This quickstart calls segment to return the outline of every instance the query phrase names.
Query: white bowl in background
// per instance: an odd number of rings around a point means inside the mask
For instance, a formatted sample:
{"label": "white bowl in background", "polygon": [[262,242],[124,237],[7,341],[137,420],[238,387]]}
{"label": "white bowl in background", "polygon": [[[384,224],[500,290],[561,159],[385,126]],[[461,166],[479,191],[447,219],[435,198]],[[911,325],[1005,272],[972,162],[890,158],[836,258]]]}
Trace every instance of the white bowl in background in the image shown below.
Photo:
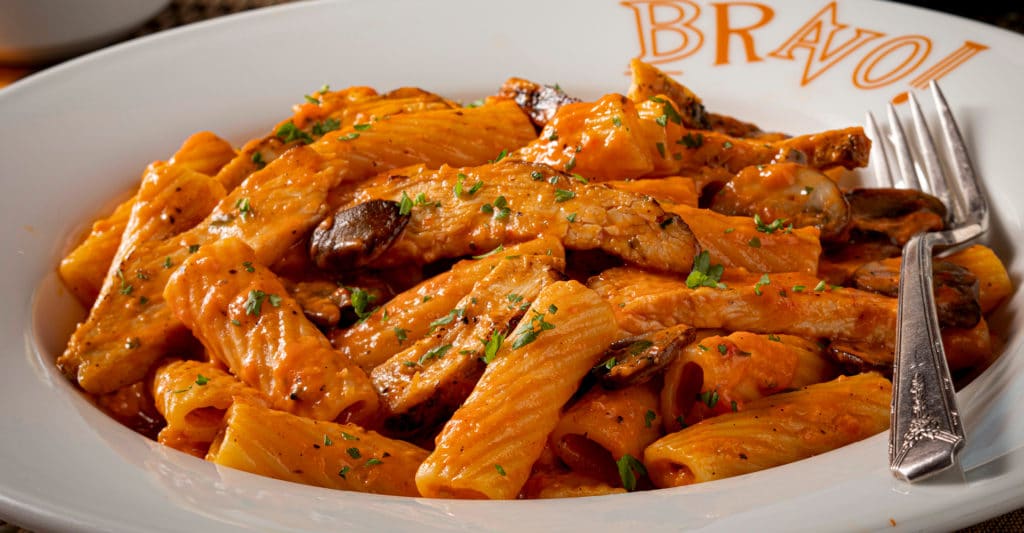
{"label": "white bowl in background", "polygon": [[109,44],[140,26],[158,13],[169,4],[170,0],[4,0],[0,6],[0,64],[23,65],[36,65],[54,62]]}

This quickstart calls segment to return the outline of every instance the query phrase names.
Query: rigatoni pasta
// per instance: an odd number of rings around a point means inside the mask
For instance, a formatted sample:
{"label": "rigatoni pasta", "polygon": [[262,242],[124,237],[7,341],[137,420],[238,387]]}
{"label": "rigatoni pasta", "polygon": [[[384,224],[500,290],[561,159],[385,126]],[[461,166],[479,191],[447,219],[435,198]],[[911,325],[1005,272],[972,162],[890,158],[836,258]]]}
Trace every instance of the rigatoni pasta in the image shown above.
{"label": "rigatoni pasta", "polygon": [[[886,430],[901,245],[910,234],[942,225],[943,205],[922,192],[843,188],[842,173],[866,164],[870,142],[858,126],[789,137],[707,109],[696,94],[651,65],[634,60],[630,91],[585,102],[554,87],[512,77],[492,96],[466,106],[418,88],[400,88],[383,94],[367,87],[312,91],[289,115],[238,148],[208,132],[194,134],[169,160],[149,166],[134,196],[94,224],[92,233],[62,261],[59,274],[89,311],[56,364],[115,418],[170,447],[230,468],[326,488],[405,496],[502,499],[595,496],[682,485],[741,475],[819,454]],[[980,371],[996,354],[987,316],[1014,290],[1005,268],[992,249],[976,246],[950,254],[936,265],[936,293],[948,362],[963,377]]]}

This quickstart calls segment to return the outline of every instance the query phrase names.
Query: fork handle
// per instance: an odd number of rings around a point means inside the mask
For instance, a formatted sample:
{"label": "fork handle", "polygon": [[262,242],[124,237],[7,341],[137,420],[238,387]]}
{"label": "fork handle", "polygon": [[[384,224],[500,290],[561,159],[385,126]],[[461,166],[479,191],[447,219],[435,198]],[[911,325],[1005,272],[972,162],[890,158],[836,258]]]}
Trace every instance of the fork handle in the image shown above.
{"label": "fork handle", "polygon": [[911,238],[904,247],[900,276],[889,451],[890,468],[896,477],[911,482],[923,479],[952,467],[956,462],[956,455],[966,442],[956,403],[955,392],[948,368],[940,334],[933,292],[932,251],[935,244],[950,244],[942,233],[922,233]]}

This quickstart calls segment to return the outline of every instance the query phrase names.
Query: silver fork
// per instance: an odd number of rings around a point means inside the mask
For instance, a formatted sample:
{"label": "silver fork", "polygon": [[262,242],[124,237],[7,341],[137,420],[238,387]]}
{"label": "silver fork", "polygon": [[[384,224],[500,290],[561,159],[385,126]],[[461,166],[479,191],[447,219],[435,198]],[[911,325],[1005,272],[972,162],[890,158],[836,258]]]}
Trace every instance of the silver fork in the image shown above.
{"label": "silver fork", "polygon": [[[919,189],[938,197],[949,209],[946,231],[921,233],[911,238],[904,247],[900,277],[889,450],[890,468],[896,477],[909,482],[919,481],[954,466],[957,454],[965,443],[965,436],[941,339],[932,286],[932,254],[934,249],[944,249],[965,243],[983,234],[989,223],[988,205],[975,175],[964,143],[949,107],[936,82],[932,81],[930,87],[938,113],[950,165],[945,173],[921,109],[912,93],[908,96],[918,146],[915,154],[911,149],[894,106],[889,104],[890,142],[898,165],[891,167],[883,145],[885,141],[870,111],[866,123],[867,132],[874,142],[871,155],[876,176],[887,186]],[[919,170],[925,179],[919,179]]]}

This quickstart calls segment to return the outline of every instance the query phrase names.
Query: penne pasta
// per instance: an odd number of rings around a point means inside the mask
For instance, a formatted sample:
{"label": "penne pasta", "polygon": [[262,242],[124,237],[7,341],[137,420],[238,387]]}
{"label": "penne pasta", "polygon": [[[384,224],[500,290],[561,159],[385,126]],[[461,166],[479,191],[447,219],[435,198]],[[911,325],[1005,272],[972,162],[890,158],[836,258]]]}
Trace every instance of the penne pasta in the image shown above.
{"label": "penne pasta", "polygon": [[[191,228],[206,216],[213,205],[225,192],[203,178],[216,173],[235,153],[227,142],[208,132],[201,132],[190,136],[167,163],[158,162],[149,166],[143,176],[139,193],[119,205],[110,215],[95,222],[89,235],[60,262],[59,273],[61,278],[84,305],[91,306],[97,297],[118,249],[146,240],[166,238]],[[125,240],[121,237],[130,224],[129,235]],[[121,246],[122,239],[130,242]]]}
{"label": "penne pasta", "polygon": [[239,240],[228,238],[209,244],[192,256],[171,276],[163,293],[168,305],[175,315],[202,342],[211,358],[222,363],[244,382],[265,394],[273,408],[317,419],[368,422],[376,419],[379,400],[366,374],[346,357],[333,349],[328,341],[306,318],[275,275],[259,263],[255,253]]}
{"label": "penne pasta", "polygon": [[152,385],[152,395],[157,409],[167,422],[166,427],[159,432],[157,442],[201,458],[205,456],[216,435],[223,429],[225,413],[238,397],[247,402],[264,405],[268,402],[259,391],[246,385],[216,364],[189,360],[170,360],[156,369]]}
{"label": "penne pasta", "polygon": [[206,459],[220,465],[288,481],[328,488],[390,495],[417,496],[414,478],[417,469],[427,455],[426,451],[409,443],[387,438],[353,424],[343,424],[314,420],[266,408],[244,401],[235,401],[227,411],[225,430],[213,441]]}
{"label": "penne pasta", "polygon": [[652,381],[642,384],[612,391],[595,386],[567,409],[549,437],[552,447],[561,459],[574,471],[616,486],[619,481],[615,463],[626,455],[640,457],[644,449],[660,436],[661,420],[659,414],[658,395]]}
{"label": "penne pasta", "polygon": [[889,424],[891,385],[888,380],[876,374],[860,374],[806,387],[797,391],[770,396],[750,403],[740,412],[720,415],[661,438],[645,450],[644,463],[652,481],[660,488],[692,484],[750,473],[817,455],[865,438],[887,429]]}
{"label": "penne pasta", "polygon": [[[823,355],[822,347],[814,342],[790,335],[762,335],[744,332],[736,332],[726,336],[710,336],[690,345],[673,365],[697,364],[701,370],[703,384],[699,389],[697,399],[687,413],[674,413],[673,419],[665,423],[680,430],[680,422],[674,418],[680,416],[687,426],[716,415],[743,410],[748,403],[785,390],[803,387],[832,379],[837,373],[833,366]],[[662,406],[673,400],[670,393],[662,396]],[[676,375],[672,370],[666,375]]]}
{"label": "penne pasta", "polygon": [[435,449],[419,468],[415,479],[420,494],[429,497],[510,499],[516,497],[530,475],[531,466],[541,454],[548,435],[557,424],[559,411],[606,347],[618,334],[613,315],[594,293],[577,282],[555,282],[541,292],[528,311],[523,322],[502,346],[469,397],[442,430]]}

